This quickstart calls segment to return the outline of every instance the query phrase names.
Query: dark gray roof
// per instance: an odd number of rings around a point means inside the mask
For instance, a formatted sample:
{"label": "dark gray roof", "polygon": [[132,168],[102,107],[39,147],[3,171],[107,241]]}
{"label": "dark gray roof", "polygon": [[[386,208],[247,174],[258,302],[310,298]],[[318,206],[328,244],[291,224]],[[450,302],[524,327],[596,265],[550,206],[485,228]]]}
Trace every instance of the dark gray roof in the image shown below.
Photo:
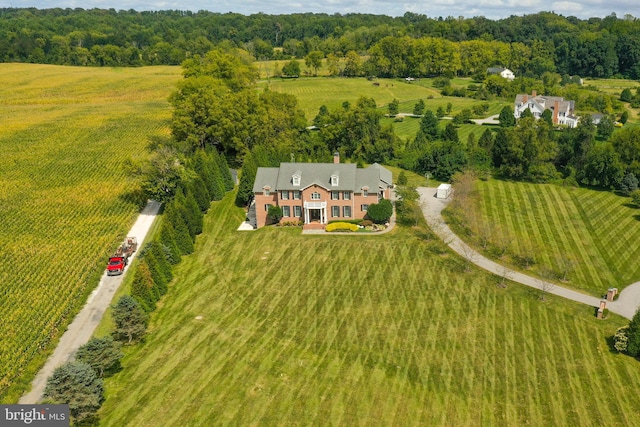
{"label": "dark gray roof", "polygon": [[393,185],[392,172],[377,163],[375,163],[370,166],[379,170],[380,182],[381,180],[384,185],[384,187],[381,183],[381,187],[386,188],[386,186],[391,186]]}
{"label": "dark gray roof", "polygon": [[[355,164],[345,163],[281,163],[279,168],[258,168],[253,188],[254,193],[263,192],[266,185],[271,191],[288,190],[301,190],[315,184],[329,190],[360,192],[363,187],[368,187],[370,191],[376,191],[380,188],[387,188],[391,183],[391,172],[378,164],[373,165],[365,169],[358,169]],[[293,185],[293,175],[300,175],[300,186]],[[331,176],[338,176],[338,185],[331,185]]]}
{"label": "dark gray roof", "polygon": [[506,70],[506,68],[498,67],[491,67],[487,69],[487,73],[492,74],[498,74],[505,70]]}
{"label": "dark gray roof", "polygon": [[271,168],[259,167],[257,171],[253,189],[253,193],[263,192],[265,186],[268,186],[271,191],[275,191],[279,168]]}
{"label": "dark gray roof", "polygon": [[[297,190],[306,188],[314,184],[330,190],[353,190],[355,181],[356,169],[356,164],[338,163],[281,163],[277,181],[277,190]],[[294,174],[300,175],[300,186],[294,186],[292,179]],[[331,177],[334,175],[338,177],[338,186],[331,186]]]}

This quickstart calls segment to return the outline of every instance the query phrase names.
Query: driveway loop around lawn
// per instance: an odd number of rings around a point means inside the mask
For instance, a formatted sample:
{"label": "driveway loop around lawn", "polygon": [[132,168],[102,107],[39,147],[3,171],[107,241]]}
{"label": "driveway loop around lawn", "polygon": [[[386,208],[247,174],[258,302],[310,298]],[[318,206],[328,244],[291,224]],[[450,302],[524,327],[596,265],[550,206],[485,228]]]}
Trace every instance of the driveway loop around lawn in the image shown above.
{"label": "driveway loop around lawn", "polygon": [[[437,189],[433,187],[418,187],[418,191],[421,197],[423,213],[428,224],[437,235],[457,253],[474,264],[500,277],[506,277],[510,280],[542,291],[544,286],[546,292],[588,305],[595,308],[599,306],[601,299],[551,283],[545,282],[541,279],[526,275],[520,272],[510,269],[487,258],[471,248],[456,235],[452,231],[445,222],[441,214],[442,210],[447,206],[453,195],[448,199],[440,199],[436,198]],[[636,282],[622,290],[617,301],[607,302],[607,309],[626,318],[631,319],[640,305],[640,282]]]}

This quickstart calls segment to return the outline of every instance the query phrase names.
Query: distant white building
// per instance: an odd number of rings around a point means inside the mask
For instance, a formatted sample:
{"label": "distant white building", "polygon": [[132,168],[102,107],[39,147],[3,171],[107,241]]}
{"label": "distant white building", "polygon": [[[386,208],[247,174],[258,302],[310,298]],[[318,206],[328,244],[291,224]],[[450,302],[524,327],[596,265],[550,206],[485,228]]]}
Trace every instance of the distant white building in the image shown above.
{"label": "distant white building", "polygon": [[515,79],[515,77],[514,73],[510,70],[506,68],[496,67],[492,67],[487,69],[487,74],[492,75],[499,75],[504,78],[511,81]]}
{"label": "distant white building", "polygon": [[562,97],[544,96],[537,95],[536,91],[532,91],[532,95],[524,94],[518,94],[515,99],[514,106],[514,115],[516,119],[520,118],[523,112],[528,109],[536,119],[539,119],[544,111],[548,109],[552,111],[552,121],[554,125],[564,125],[570,128],[576,127],[579,120],[574,114],[574,107],[575,101],[571,100],[566,100]]}

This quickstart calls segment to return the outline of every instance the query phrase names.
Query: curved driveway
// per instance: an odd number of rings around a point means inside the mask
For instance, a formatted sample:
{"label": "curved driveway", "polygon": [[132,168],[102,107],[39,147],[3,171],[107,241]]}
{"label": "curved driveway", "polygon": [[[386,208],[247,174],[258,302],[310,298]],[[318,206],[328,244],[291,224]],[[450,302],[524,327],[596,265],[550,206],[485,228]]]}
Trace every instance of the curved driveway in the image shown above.
{"label": "curved driveway", "polygon": [[[423,213],[427,222],[436,234],[456,252],[469,261],[486,270],[497,275],[533,288],[553,294],[594,307],[598,307],[601,299],[536,278],[523,274],[492,261],[471,248],[455,235],[443,220],[441,213],[451,199],[443,200],[435,197],[437,189],[428,187],[418,187],[418,191],[421,197]],[[613,302],[607,302],[606,306],[609,310],[626,318],[631,319],[640,305],[640,281],[625,288],[620,294],[618,299]]]}

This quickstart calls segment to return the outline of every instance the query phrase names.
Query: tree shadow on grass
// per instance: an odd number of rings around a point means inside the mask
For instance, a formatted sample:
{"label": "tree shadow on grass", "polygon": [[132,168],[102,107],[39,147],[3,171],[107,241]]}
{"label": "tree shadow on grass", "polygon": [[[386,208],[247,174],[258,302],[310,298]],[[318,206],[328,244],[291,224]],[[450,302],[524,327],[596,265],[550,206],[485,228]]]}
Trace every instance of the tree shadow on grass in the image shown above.
{"label": "tree shadow on grass", "polygon": [[613,335],[605,337],[605,341],[606,343],[610,353],[614,354],[618,354],[620,352],[619,351],[615,349],[615,342],[614,335]]}

